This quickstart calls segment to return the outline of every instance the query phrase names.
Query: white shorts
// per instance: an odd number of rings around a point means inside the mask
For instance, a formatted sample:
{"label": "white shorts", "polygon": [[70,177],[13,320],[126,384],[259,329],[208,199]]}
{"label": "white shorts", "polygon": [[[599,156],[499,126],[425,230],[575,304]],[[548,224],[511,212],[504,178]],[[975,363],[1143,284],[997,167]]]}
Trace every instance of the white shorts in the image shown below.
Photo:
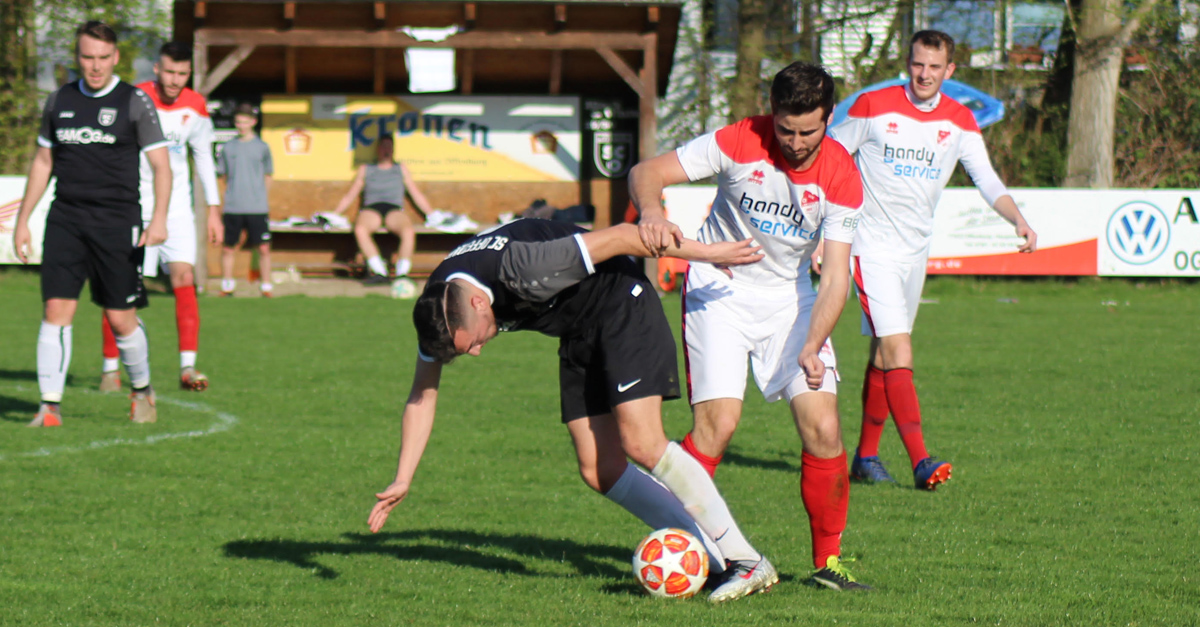
{"label": "white shorts", "polygon": [[821,391],[836,394],[837,384],[836,360],[831,342],[827,339],[819,355],[828,368],[819,390],[810,390],[797,360],[808,332],[810,314],[817,295],[807,283],[799,283],[787,289],[767,288],[735,282],[707,264],[691,264],[687,275],[683,302],[684,310],[683,333],[690,402],[694,404],[719,398],[744,398],[748,362],[751,366],[756,383],[768,402],[790,398],[812,391]]}
{"label": "white shorts", "polygon": [[160,264],[173,263],[184,263],[194,266],[196,262],[197,252],[197,237],[194,213],[190,210],[168,213],[167,229],[168,233],[167,240],[161,245],[146,248],[143,266],[143,276],[152,277],[157,276]]}
{"label": "white shorts", "polygon": [[867,336],[882,337],[899,334],[911,334],[917,313],[925,279],[927,261],[925,255],[910,261],[898,261],[887,259],[868,259],[855,255],[852,259],[852,270],[862,312],[862,334]]}

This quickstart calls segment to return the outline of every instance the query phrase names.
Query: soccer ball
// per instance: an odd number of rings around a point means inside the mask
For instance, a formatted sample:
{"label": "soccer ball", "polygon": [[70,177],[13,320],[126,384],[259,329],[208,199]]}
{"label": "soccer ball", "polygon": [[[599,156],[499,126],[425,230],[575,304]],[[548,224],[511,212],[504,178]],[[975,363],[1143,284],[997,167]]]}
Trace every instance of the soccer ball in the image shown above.
{"label": "soccer ball", "polygon": [[410,279],[406,277],[402,277],[395,280],[391,286],[391,293],[393,298],[402,299],[410,299],[416,296],[417,290],[415,283]]}
{"label": "soccer ball", "polygon": [[654,531],[639,544],[632,558],[632,565],[635,576],[648,593],[653,596],[672,598],[687,598],[693,596],[703,587],[709,573],[708,554],[702,542],[687,531],[675,528],[665,528]]}

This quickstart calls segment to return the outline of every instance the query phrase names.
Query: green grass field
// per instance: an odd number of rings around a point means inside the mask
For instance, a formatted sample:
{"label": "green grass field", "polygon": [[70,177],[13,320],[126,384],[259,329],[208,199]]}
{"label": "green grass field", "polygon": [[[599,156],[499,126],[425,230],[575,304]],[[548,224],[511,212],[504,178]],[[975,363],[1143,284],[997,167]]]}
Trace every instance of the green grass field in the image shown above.
{"label": "green grass field", "polygon": [[[715,608],[702,600],[664,601],[641,595],[627,561],[644,531],[639,522],[579,482],[568,437],[558,420],[555,341],[525,332],[497,338],[479,358],[462,358],[444,375],[438,424],[411,494],[378,536],[366,530],[367,512],[394,475],[401,409],[415,360],[409,303],[384,299],[202,299],[201,365],[214,382],[202,395],[175,390],[177,360],[172,300],[160,295],[146,312],[161,406],[157,425],[131,425],[127,398],[93,392],[100,368],[99,311],[84,303],[75,324],[72,373],[63,407],[64,429],[26,429],[36,407],[35,345],[40,309],[36,275],[7,271],[0,283],[0,625],[314,625],[887,625],[1200,625],[1200,387],[1197,360],[1200,285],[1088,280],[1076,282],[931,279],[916,330],[917,377],[930,449],[955,464],[954,480],[934,494],[893,486],[854,486],[844,548],[859,558],[854,573],[877,589],[866,595],[837,594],[802,584],[811,569],[807,521],[799,496],[799,445],[784,404],[766,405],[752,389],[742,426],[717,479],[744,531],[779,566],[784,580],[769,593]],[[841,360],[844,441],[856,445],[864,348],[853,303],[834,336]],[[896,476],[905,477],[905,454],[891,425],[881,451]],[[667,404],[667,434],[679,440],[691,425],[685,402]],[[665,300],[670,319],[678,321],[679,299]]]}

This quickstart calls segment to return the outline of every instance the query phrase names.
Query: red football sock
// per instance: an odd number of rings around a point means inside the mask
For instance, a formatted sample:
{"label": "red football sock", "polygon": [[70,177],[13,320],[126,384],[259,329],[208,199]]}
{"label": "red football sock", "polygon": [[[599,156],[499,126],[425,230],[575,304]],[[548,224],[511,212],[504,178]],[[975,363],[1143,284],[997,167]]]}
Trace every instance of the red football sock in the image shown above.
{"label": "red football sock", "polygon": [[177,326],[179,339],[179,352],[190,351],[196,351],[198,347],[198,338],[200,323],[196,294],[194,286],[178,287],[174,291],[175,297]]}
{"label": "red football sock", "polygon": [[704,454],[697,449],[692,439],[690,432],[681,443],[681,447],[701,464],[711,477],[715,477],[715,472],[724,455],[713,457]]}
{"label": "red football sock", "polygon": [[812,552],[815,568],[825,568],[828,557],[840,555],[840,543],[842,534],[846,526],[850,489],[846,453],[844,451],[835,458],[818,458],[806,452],[802,452],[802,467],[801,486],[802,498],[809,517],[812,536]]}
{"label": "red football sock", "polygon": [[102,314],[102,320],[103,356],[107,359],[118,359],[120,355],[116,342],[115,336],[107,317]]}
{"label": "red football sock", "polygon": [[919,402],[913,381],[913,373],[911,369],[902,368],[885,370],[884,377],[888,407],[896,423],[899,434],[908,453],[914,469],[918,462],[929,456],[924,443],[921,425],[921,418]]}
{"label": "red football sock", "polygon": [[868,363],[862,394],[863,418],[858,450],[859,457],[870,457],[878,455],[878,449],[881,437],[888,414],[888,398],[886,392],[884,371],[879,369]]}

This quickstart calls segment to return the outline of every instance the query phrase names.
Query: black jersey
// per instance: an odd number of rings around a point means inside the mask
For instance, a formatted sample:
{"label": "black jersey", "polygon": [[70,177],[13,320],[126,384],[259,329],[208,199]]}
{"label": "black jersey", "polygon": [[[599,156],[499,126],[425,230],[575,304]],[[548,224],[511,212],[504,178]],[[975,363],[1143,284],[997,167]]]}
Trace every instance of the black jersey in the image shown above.
{"label": "black jersey", "polygon": [[167,145],[154,105],[146,94],[139,89],[114,77],[108,88],[95,93],[89,92],[82,80],[66,84],[48,97],[44,108],[38,144],[53,151],[53,174],[57,179],[54,202],[46,219],[88,226],[141,225],[141,212],[139,202],[139,156],[142,151]]}
{"label": "black jersey", "polygon": [[[454,249],[429,277],[430,282],[464,279],[488,292],[492,299],[491,305],[499,331],[533,330],[555,337],[562,337],[588,323],[599,299],[605,298],[615,276],[644,277],[639,264],[629,257],[617,257],[592,267],[590,259],[584,254],[582,241],[572,237],[587,231],[573,224],[535,219],[522,219],[480,234]],[[514,245],[556,241],[563,240],[563,246],[542,248]]]}

